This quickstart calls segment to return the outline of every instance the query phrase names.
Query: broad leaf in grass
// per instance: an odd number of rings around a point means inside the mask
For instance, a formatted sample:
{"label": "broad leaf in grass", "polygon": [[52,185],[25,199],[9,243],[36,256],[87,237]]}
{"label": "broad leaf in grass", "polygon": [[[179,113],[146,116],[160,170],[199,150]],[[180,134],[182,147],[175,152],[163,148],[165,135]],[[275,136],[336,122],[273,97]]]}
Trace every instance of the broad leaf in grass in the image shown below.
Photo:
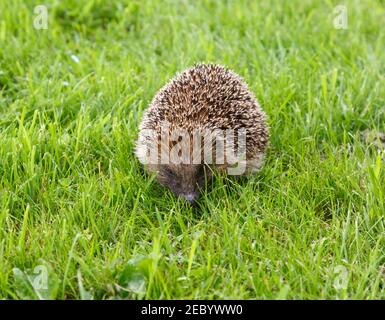
{"label": "broad leaf in grass", "polygon": [[18,268],[14,268],[13,271],[15,282],[15,288],[16,293],[20,299],[47,300],[51,300],[56,298],[57,296],[59,285],[59,281],[57,275],[53,271],[51,267],[44,260],[39,260],[40,265],[36,266],[33,270],[31,269],[22,270]]}

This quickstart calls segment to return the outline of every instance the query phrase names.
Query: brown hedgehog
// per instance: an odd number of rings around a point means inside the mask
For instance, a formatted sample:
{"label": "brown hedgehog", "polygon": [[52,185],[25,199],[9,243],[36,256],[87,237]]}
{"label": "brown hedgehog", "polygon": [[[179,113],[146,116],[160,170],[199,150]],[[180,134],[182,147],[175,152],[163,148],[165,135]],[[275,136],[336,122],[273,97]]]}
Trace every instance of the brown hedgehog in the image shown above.
{"label": "brown hedgehog", "polygon": [[245,175],[255,172],[262,166],[269,136],[264,114],[259,107],[254,95],[250,92],[246,84],[239,76],[222,66],[210,64],[198,64],[178,75],[158,92],[143,117],[140,127],[139,137],[136,147],[136,154],[139,160],[144,164],[147,171],[156,173],[158,182],[170,189],[177,196],[185,199],[192,204],[196,201],[207,180],[211,179],[211,169],[216,169],[234,175]]}

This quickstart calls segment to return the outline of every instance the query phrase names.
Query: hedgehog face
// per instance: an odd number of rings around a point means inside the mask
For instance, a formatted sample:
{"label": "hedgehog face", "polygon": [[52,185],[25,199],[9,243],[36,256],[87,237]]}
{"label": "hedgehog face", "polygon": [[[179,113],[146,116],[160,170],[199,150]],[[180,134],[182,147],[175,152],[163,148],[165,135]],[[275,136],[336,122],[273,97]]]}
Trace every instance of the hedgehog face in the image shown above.
{"label": "hedgehog face", "polygon": [[205,182],[211,178],[211,172],[204,165],[188,164],[173,164],[169,165],[160,165],[157,176],[158,182],[169,188],[176,196],[184,199],[193,205],[198,198],[201,190],[205,185]]}

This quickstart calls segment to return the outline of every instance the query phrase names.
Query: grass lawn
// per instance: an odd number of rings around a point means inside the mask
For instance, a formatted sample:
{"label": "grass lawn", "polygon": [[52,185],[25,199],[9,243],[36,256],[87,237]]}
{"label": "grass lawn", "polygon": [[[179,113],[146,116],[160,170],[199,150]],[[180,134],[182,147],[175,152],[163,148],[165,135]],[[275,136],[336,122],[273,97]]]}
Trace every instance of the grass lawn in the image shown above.
{"label": "grass lawn", "polygon": [[[11,299],[40,298],[73,299],[161,299],[276,299],[372,299],[385,298],[385,187],[384,144],[378,139],[385,128],[385,2],[380,0],[350,1],[207,1],[102,1],[96,0],[42,1],[0,0],[0,298]],[[141,115],[157,91],[175,74],[197,62],[211,62],[226,65],[244,78],[269,118],[271,141],[265,166],[257,175],[241,181],[217,177],[199,202],[196,212],[144,173],[133,152]],[[37,29],[33,26],[41,11],[34,7],[43,3],[48,10],[48,29]],[[334,27],[340,4],[347,10],[347,29]]]}

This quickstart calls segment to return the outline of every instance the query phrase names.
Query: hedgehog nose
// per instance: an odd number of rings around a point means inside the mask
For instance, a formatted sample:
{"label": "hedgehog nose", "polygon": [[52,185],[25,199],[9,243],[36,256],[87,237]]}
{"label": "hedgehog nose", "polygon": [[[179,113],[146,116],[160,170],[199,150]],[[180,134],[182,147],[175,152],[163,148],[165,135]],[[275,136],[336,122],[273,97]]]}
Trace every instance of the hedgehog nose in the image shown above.
{"label": "hedgehog nose", "polygon": [[182,195],[184,196],[182,197],[192,205],[194,205],[198,197],[198,194],[194,193],[191,193],[189,194]]}

